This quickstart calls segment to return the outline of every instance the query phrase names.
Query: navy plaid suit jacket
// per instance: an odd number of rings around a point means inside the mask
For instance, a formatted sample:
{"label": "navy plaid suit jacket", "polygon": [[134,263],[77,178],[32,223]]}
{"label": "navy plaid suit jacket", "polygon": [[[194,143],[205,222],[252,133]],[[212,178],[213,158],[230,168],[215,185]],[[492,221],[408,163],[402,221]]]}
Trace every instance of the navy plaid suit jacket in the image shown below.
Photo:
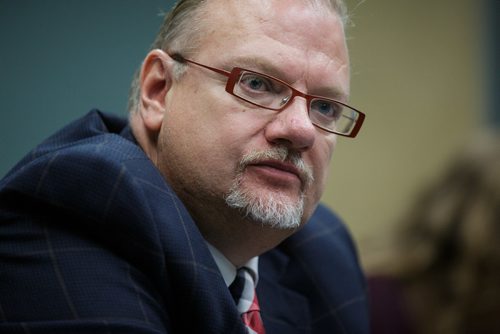
{"label": "navy plaid suit jacket", "polygon": [[[13,168],[0,183],[0,333],[120,333],[245,333],[234,303],[197,227],[182,203],[135,141],[125,120],[95,110],[46,140]],[[321,205],[307,225],[275,249],[260,257],[260,279],[257,292],[267,333],[368,333],[368,321],[364,279],[359,267],[352,242],[343,224],[327,209]]]}

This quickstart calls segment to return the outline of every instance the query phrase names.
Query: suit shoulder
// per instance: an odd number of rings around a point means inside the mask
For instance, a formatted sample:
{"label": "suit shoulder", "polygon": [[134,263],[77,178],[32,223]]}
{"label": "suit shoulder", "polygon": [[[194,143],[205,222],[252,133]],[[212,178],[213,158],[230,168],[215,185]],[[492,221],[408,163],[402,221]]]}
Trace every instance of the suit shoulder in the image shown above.
{"label": "suit shoulder", "polygon": [[337,245],[344,244],[354,252],[355,252],[355,248],[349,229],[342,219],[332,210],[325,205],[320,203],[310,219],[301,232],[306,235],[329,234],[335,241]]}
{"label": "suit shoulder", "polygon": [[90,215],[102,213],[101,217],[108,211],[110,203],[119,199],[133,201],[138,204],[143,202],[145,187],[137,186],[138,183],[154,185],[159,191],[169,192],[170,190],[161,175],[142,150],[135,142],[120,135],[120,133],[126,125],[126,121],[112,118],[95,111],[64,128],[43,142],[11,170],[0,183],[0,195],[2,199],[14,195],[35,199],[41,203],[77,211]]}

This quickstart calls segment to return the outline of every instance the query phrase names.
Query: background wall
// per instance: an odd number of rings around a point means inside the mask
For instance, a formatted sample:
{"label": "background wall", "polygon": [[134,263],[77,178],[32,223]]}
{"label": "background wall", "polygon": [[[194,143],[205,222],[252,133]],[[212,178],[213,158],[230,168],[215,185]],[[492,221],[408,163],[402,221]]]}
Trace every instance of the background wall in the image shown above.
{"label": "background wall", "polygon": [[10,167],[36,144],[69,121],[82,116],[94,107],[107,111],[126,115],[127,94],[132,76],[147,51],[162,20],[158,14],[172,5],[174,1],[158,0],[42,0],[0,0],[0,176],[4,175]]}
{"label": "background wall", "polygon": [[[406,208],[422,186],[431,181],[454,153],[485,125],[487,104],[484,74],[483,2],[474,0],[395,0],[373,1],[347,0],[354,24],[348,28],[352,65],[352,104],[367,113],[365,127],[355,140],[340,139],[332,165],[332,176],[324,200],[347,221],[358,243],[363,264],[369,269],[386,250],[387,238]],[[160,0],[139,1],[135,0],[0,0],[0,175],[5,174],[10,167],[38,142],[69,121],[84,114],[92,107],[125,115],[126,100],[130,78],[146,52],[161,21],[157,14],[171,5],[172,1]]]}
{"label": "background wall", "polygon": [[452,156],[484,128],[487,118],[485,47],[483,18],[486,2],[473,0],[426,0],[422,1],[404,0],[368,1],[348,0],[354,24],[348,31],[352,63],[352,104],[367,112],[366,124],[356,141],[341,140],[334,158],[330,185],[324,200],[335,207],[349,224],[358,241],[363,262],[368,269],[376,265],[389,249],[390,237],[394,227],[402,222],[405,212],[421,189],[434,180]]}

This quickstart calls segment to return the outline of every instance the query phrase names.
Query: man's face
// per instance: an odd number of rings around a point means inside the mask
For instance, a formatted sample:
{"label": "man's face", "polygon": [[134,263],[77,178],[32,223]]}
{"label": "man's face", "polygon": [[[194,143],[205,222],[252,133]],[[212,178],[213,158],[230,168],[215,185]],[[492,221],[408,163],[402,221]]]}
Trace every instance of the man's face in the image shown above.
{"label": "man's face", "polygon": [[[279,113],[250,105],[225,92],[227,77],[190,64],[185,74],[173,83],[166,97],[166,109],[158,141],[158,167],[181,198],[198,217],[207,208],[231,215],[238,212],[260,223],[282,228],[294,228],[303,223],[310,217],[324,190],[330,160],[337,137],[316,128],[309,120],[306,101],[298,96],[285,110]],[[303,92],[342,100],[347,98],[349,87],[349,66],[342,25],[337,15],[324,8],[318,8],[287,0],[274,1],[264,0],[256,2],[218,1],[208,3],[209,17],[205,35],[198,52],[192,59],[202,64],[227,70],[237,66],[277,77]]]}

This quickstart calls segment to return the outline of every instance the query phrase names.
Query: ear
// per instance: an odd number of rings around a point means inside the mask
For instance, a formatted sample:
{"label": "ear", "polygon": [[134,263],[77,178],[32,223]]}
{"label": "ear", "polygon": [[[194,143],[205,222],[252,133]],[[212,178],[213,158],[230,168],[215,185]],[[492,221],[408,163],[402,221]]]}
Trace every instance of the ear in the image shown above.
{"label": "ear", "polygon": [[166,97],[172,83],[171,70],[173,65],[173,61],[168,54],[161,50],[155,49],[150,52],[146,57],[141,68],[140,79],[141,94],[140,95],[140,114],[146,130],[150,135],[157,135],[160,130],[164,117],[166,106]]}

